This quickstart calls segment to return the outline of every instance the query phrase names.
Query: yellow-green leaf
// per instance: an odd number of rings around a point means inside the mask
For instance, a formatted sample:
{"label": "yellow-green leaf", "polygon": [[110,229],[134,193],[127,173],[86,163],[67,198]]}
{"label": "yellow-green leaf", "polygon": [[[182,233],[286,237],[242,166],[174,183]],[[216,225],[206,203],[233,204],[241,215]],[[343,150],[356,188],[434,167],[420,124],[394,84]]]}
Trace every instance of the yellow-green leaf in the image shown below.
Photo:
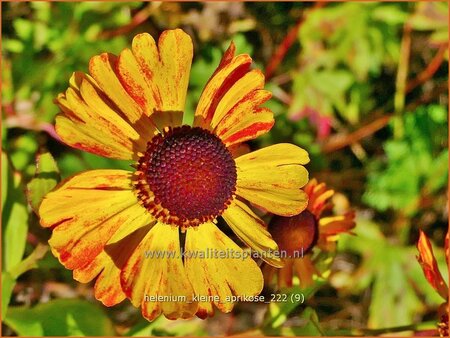
{"label": "yellow-green leaf", "polygon": [[39,206],[43,198],[47,193],[53,189],[60,180],[60,176],[58,168],[56,163],[54,159],[50,153],[46,152],[47,153],[38,154],[36,160],[36,171],[35,176],[27,185],[27,195],[28,201],[33,210],[37,215]]}

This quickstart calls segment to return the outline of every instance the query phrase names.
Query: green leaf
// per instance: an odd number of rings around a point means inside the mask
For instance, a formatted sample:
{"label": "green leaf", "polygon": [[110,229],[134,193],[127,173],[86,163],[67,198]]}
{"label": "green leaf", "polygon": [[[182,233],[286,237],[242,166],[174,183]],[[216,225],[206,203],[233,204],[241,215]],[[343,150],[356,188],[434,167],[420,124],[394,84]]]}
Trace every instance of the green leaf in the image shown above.
{"label": "green leaf", "polygon": [[38,149],[38,146],[36,136],[34,133],[29,132],[29,133],[24,134],[14,140],[11,144],[8,149],[9,151],[8,155],[15,169],[25,173],[27,172],[27,168],[32,162]]}
{"label": "green leaf", "polygon": [[2,274],[2,300],[1,309],[3,318],[6,315],[8,307],[14,286],[16,282],[16,280],[9,272],[3,271]]}
{"label": "green leaf", "polygon": [[300,295],[303,301],[311,296],[324,284],[324,280],[317,280],[313,286],[306,288],[300,288],[298,285],[288,289],[284,289],[280,292],[287,295],[287,301],[279,302],[271,302],[265,319],[263,325],[263,327],[270,329],[275,329],[281,326],[287,319],[290,313],[291,313],[297,308],[302,305],[302,301],[296,301],[297,298],[290,296]]}
{"label": "green leaf", "polygon": [[197,318],[192,319],[188,321],[177,321],[169,320],[163,316],[161,316],[149,324],[148,320],[142,319],[126,333],[126,336],[133,336],[137,337],[148,336],[206,336],[207,334],[204,328],[205,322]]}
{"label": "green leaf", "polygon": [[320,336],[324,335],[322,328],[320,327],[319,320],[317,314],[315,310],[309,307],[307,307],[298,318],[300,322],[304,322],[304,325],[296,326],[289,326],[281,328],[281,336]]}
{"label": "green leaf", "polygon": [[416,6],[417,7],[415,13],[411,16],[410,21],[412,28],[418,30],[422,31],[444,29],[448,31],[448,3],[436,1],[437,2],[431,2],[417,3]]}
{"label": "green leaf", "polygon": [[388,4],[386,5],[382,5],[374,9],[372,14],[373,18],[382,22],[387,23],[391,25],[396,25],[403,24],[407,20],[408,16],[406,12],[402,10],[395,4]]}
{"label": "green leaf", "polygon": [[21,275],[27,271],[38,267],[37,262],[42,258],[43,258],[46,253],[48,249],[48,246],[43,244],[39,243],[31,254],[18,264],[12,268],[9,271],[14,278],[18,278]]}
{"label": "green leaf", "polygon": [[24,45],[22,41],[14,39],[5,39],[3,43],[3,47],[8,51],[12,53],[21,53],[24,49]]}
{"label": "green leaf", "polygon": [[12,166],[8,162],[6,154],[2,152],[2,186],[5,181],[6,188],[2,190],[2,196],[5,197],[4,204],[2,211],[3,251],[3,270],[8,271],[21,261],[25,250],[27,232],[28,230],[28,218],[29,216],[24,192],[22,184],[22,177],[20,173],[13,170]]}
{"label": "green leaf", "polygon": [[17,36],[21,38],[21,40],[30,40],[33,33],[33,24],[31,21],[24,19],[20,18],[16,18],[18,19],[14,20],[13,25],[17,34]]}
{"label": "green leaf", "polygon": [[67,336],[72,335],[83,336],[100,336],[115,335],[114,329],[111,321],[98,306],[84,300],[74,299],[56,299],[44,304],[39,304],[33,308],[23,307],[11,307],[4,321],[9,326],[20,336]]}
{"label": "green leaf", "polygon": [[38,154],[36,160],[36,170],[35,177],[27,184],[27,188],[26,192],[29,203],[35,213],[38,214],[38,210],[41,202],[44,196],[55,187],[60,180],[59,170],[55,161],[51,154],[48,152],[42,154]]}
{"label": "green leaf", "polygon": [[6,154],[3,150],[1,156],[1,186],[2,200],[1,204],[2,210],[4,210],[4,206],[6,202],[7,198],[7,196],[8,186],[12,184],[12,180],[10,180],[9,171],[8,159]]}
{"label": "green leaf", "polygon": [[8,271],[2,272],[2,313],[4,317],[6,315],[7,309],[16,280],[19,276],[29,270],[37,267],[37,262],[44,256],[48,249],[48,245],[38,244],[34,251],[26,258]]}

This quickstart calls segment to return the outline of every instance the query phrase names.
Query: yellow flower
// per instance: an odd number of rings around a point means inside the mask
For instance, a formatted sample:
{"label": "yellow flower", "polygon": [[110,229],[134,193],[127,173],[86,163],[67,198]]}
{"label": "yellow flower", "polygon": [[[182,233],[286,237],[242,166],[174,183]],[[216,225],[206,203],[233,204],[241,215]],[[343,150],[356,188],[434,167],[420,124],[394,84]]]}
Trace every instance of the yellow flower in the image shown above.
{"label": "yellow flower", "polygon": [[53,232],[49,242],[54,254],[66,268],[73,270],[74,278],[83,283],[96,278],[95,297],[109,307],[128,297],[149,321],[162,314],[171,319],[196,315],[202,318],[213,314],[213,303],[223,312],[231,311],[234,300],[231,296],[252,296],[260,293],[263,286],[262,273],[253,259],[216,226],[217,217],[222,217],[242,242],[265,257],[268,263],[279,266],[283,263],[277,258],[262,253],[279,249],[260,218],[251,210],[246,201],[279,215],[288,216],[297,214],[306,208],[308,196],[299,189],[307,183],[308,174],[303,165],[309,161],[307,151],[290,144],[278,144],[242,155],[234,153],[237,145],[267,132],[274,123],[272,111],[259,106],[272,96],[264,88],[264,75],[258,70],[250,70],[252,59],[244,54],[235,56],[235,46],[231,44],[203,91],[196,108],[194,126],[181,125],[193,52],[191,38],[180,29],[163,32],[157,44],[149,34],[139,34],[133,40],[131,49],[125,49],[117,56],[106,53],[93,57],[89,62],[89,74],[74,73],[66,92],[58,96],[56,101],[63,113],[56,118],[56,130],[61,139],[70,146],[110,158],[136,161],[134,172],[119,170],[94,170],[81,173],[66,180],[44,198],[39,211],[42,226],[51,228]]}
{"label": "yellow flower", "polygon": [[297,215],[291,217],[275,216],[271,219],[269,226],[269,231],[279,246],[280,252],[285,254],[284,265],[280,270],[265,264],[263,268],[265,279],[269,282],[277,275],[278,288],[292,286],[294,273],[298,276],[301,287],[305,288],[314,284],[313,275],[321,275],[312,257],[312,250],[316,247],[320,250],[328,252],[334,251],[339,234],[344,233],[348,233],[355,227],[354,214],[351,210],[342,215],[322,217],[322,213],[326,210],[331,209],[333,205],[329,200],[334,194],[334,190],[328,190],[325,183],[318,183],[316,179],[311,179],[304,188],[309,200],[307,209]]}

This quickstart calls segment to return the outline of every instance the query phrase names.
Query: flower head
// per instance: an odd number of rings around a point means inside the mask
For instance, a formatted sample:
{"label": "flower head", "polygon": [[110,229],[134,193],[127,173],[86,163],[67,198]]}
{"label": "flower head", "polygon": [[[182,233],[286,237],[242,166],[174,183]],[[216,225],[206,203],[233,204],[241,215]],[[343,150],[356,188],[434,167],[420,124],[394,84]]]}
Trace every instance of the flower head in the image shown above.
{"label": "flower head", "polygon": [[262,273],[254,260],[216,226],[217,218],[222,217],[240,240],[263,257],[270,265],[281,266],[281,260],[261,253],[278,249],[263,221],[252,211],[247,202],[278,215],[291,216],[303,211],[307,204],[307,196],[300,188],[307,184],[308,174],[303,165],[309,161],[307,151],[290,144],[278,144],[245,154],[237,153],[238,145],[269,131],[274,122],[272,111],[259,106],[272,96],[264,88],[264,75],[258,70],[252,70],[250,55],[235,55],[235,48],[232,43],[203,90],[196,109],[194,124],[190,126],[182,123],[193,49],[190,37],[178,29],[163,32],[157,44],[149,34],[139,34],[133,40],[131,49],[125,49],[117,56],[106,53],[93,57],[89,64],[89,74],[74,72],[68,89],[55,100],[63,112],[56,119],[56,131],[63,141],[72,147],[110,158],[135,161],[135,171],[113,170],[94,170],[81,173],[64,181],[44,198],[39,210],[42,226],[51,228],[53,232],[49,242],[54,254],[66,268],[73,270],[75,279],[85,283],[96,278],[95,297],[110,307],[128,297],[149,321],[162,314],[171,319],[196,315],[203,318],[214,313],[213,304],[224,312],[232,311],[233,303],[231,296],[257,295],[263,287]]}
{"label": "flower head", "polygon": [[276,269],[266,264],[263,270],[266,276],[266,280],[271,281],[277,271],[278,287],[292,286],[292,281],[294,274],[294,270],[300,281],[301,287],[307,287],[313,284],[313,275],[321,275],[312,257],[312,252],[314,248],[326,252],[330,252],[334,251],[339,234],[348,233],[355,227],[354,216],[353,212],[349,211],[342,215],[337,215],[322,217],[324,211],[332,209],[333,205],[329,200],[334,194],[334,190],[328,190],[325,183],[318,183],[316,179],[311,179],[304,188],[309,200],[307,209],[297,215],[289,217],[275,215],[272,219],[269,225],[269,231],[279,246],[281,252],[286,253],[285,263],[282,268]]}

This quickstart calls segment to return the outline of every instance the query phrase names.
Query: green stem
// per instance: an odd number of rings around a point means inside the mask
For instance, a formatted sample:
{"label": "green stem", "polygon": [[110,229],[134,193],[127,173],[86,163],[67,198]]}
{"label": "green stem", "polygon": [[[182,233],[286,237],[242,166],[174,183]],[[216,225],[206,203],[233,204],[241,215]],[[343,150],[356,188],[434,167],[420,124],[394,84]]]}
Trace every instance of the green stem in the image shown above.
{"label": "green stem", "polygon": [[425,322],[417,324],[413,324],[401,326],[385,328],[375,329],[357,329],[352,332],[355,335],[378,335],[390,333],[395,333],[408,331],[412,331],[416,332],[420,331],[437,330],[436,322],[430,321],[429,322]]}
{"label": "green stem", "polygon": [[410,53],[411,49],[411,26],[407,21],[404,26],[403,31],[402,39],[400,49],[400,56],[396,80],[396,91],[394,99],[394,106],[396,119],[395,117],[394,122],[394,137],[398,139],[402,137],[404,133],[404,128],[402,118],[402,114],[404,110],[405,106],[406,85],[409,66]]}

